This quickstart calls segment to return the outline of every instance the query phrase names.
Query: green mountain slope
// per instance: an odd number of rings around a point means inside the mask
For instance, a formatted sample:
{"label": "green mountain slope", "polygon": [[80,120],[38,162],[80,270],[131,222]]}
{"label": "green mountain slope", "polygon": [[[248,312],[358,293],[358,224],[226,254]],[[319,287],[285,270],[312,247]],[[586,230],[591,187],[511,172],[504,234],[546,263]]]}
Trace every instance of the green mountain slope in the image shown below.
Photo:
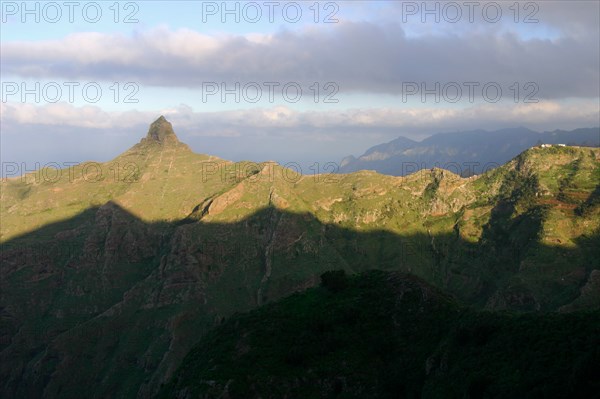
{"label": "green mountain slope", "polygon": [[539,315],[478,312],[464,307],[424,282],[409,275],[372,271],[352,278],[332,273],[324,274],[324,287],[315,288],[245,314],[236,315],[206,336],[188,355],[169,383],[162,387],[158,398],[192,397],[205,398],[382,398],[543,397],[547,398],[596,397],[600,388],[600,375],[595,367],[600,360],[600,314],[596,312],[564,315],[552,314]]}
{"label": "green mountain slope", "polygon": [[228,180],[214,175],[202,180],[203,171],[222,165],[227,165],[232,163],[215,157],[193,153],[186,145],[179,142],[170,123],[161,117],[150,126],[147,136],[138,144],[107,163],[88,162],[63,170],[45,169],[19,177],[2,180],[0,202],[2,218],[2,230],[0,238],[4,242],[21,234],[33,231],[50,223],[68,219],[93,206],[100,206],[112,200],[144,221],[152,222],[162,220],[168,221],[181,219],[188,215],[196,204],[204,198],[231,187],[235,180]]}
{"label": "green mountain slope", "polygon": [[160,118],[151,125],[145,140],[106,164],[88,163],[63,171],[43,171],[1,181],[0,208],[0,397],[80,397],[83,387],[95,387],[90,397],[149,397],[171,376],[187,352],[207,331],[235,312],[246,311],[318,284],[321,273],[338,268],[356,274],[373,268],[410,273],[474,306],[491,310],[564,311],[599,308],[598,286],[600,235],[600,149],[571,147],[532,148],[505,165],[483,175],[465,179],[441,169],[425,170],[403,178],[364,172],[342,175],[299,175],[272,162],[231,162],[191,152],[176,136],[167,120]]}

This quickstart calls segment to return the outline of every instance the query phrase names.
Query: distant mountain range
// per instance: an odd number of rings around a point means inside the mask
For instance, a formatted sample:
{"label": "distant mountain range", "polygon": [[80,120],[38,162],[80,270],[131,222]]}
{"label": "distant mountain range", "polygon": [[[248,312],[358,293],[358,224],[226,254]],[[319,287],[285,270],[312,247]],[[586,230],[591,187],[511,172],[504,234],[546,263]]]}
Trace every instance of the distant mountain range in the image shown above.
{"label": "distant mountain range", "polygon": [[596,147],[600,146],[600,127],[578,129],[570,131],[558,130],[540,133],[520,127],[493,131],[477,130],[473,131],[435,134],[419,142],[404,137],[400,137],[392,141],[369,148],[364,154],[357,158],[351,155],[341,160],[339,173],[349,173],[361,170],[371,170],[395,176],[405,176],[419,170],[437,167],[449,170],[464,177],[480,173],[505,163],[530,147],[541,144],[560,144]]}

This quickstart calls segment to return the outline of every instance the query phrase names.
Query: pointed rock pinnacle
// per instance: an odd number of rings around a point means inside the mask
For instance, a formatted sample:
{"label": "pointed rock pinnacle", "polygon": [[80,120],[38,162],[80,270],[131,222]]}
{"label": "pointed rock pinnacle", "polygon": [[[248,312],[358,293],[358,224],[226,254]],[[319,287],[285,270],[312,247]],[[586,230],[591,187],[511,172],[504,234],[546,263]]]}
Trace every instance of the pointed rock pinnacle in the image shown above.
{"label": "pointed rock pinnacle", "polygon": [[173,144],[180,143],[174,131],[170,122],[166,120],[165,116],[161,116],[151,124],[147,135],[146,140],[150,142],[156,142],[162,144]]}

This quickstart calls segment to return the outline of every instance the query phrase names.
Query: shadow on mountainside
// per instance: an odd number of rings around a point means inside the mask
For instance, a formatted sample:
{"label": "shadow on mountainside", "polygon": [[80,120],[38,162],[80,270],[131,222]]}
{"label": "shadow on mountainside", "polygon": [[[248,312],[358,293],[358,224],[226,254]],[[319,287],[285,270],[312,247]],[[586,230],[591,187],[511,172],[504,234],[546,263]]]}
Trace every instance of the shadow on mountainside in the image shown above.
{"label": "shadow on mountainside", "polygon": [[570,397],[594,397],[600,388],[595,364],[600,363],[599,311],[567,313],[533,313],[481,312],[461,306],[453,299],[415,276],[399,272],[370,271],[349,277],[341,270],[323,273],[321,285],[243,314],[235,314],[223,324],[212,330],[190,351],[173,377],[160,390],[158,398],[216,398],[247,399],[251,398],[278,399],[284,397],[315,398],[440,398],[529,397],[559,398]]}
{"label": "shadow on mountainside", "polygon": [[497,205],[479,243],[465,242],[458,233],[440,235],[430,234],[397,235],[384,230],[363,232],[322,223],[310,214],[296,214],[269,207],[235,223],[206,223],[201,219],[147,224],[112,202],[87,210],[73,218],[46,226],[0,245],[0,298],[0,397],[81,397],[81,391],[92,397],[150,397],[170,377],[188,352],[208,330],[236,312],[247,311],[259,305],[317,285],[323,272],[340,268],[351,274],[373,269],[411,273],[471,305],[493,309],[524,310],[554,310],[575,300],[594,266],[590,260],[599,258],[600,235],[579,239],[577,248],[543,246],[537,239],[543,215],[531,213],[511,221],[510,203]]}

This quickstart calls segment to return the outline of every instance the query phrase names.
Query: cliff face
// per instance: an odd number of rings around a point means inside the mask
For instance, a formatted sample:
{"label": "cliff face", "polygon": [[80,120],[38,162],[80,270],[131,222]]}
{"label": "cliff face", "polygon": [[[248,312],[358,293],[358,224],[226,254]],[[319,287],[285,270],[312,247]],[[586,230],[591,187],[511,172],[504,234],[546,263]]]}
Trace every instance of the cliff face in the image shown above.
{"label": "cliff face", "polygon": [[150,126],[146,137],[141,139],[140,143],[133,148],[139,149],[152,148],[152,146],[177,148],[180,150],[185,150],[190,151],[189,147],[185,144],[180,142],[174,131],[171,123],[164,118],[164,116],[160,116],[157,120],[153,122]]}
{"label": "cliff face", "polygon": [[600,150],[574,147],[531,149],[505,165],[483,175],[466,179],[440,169],[427,170],[402,178],[363,172],[347,175],[300,176],[274,163],[234,163],[192,152],[178,141],[169,122],[159,117],[141,143],[106,164],[83,164],[62,172],[56,181],[45,181],[41,172],[1,182],[2,241],[0,255],[0,397],[80,397],[83,390],[91,397],[150,397],[172,373],[203,334],[234,312],[244,311],[318,284],[320,273],[339,268],[350,273],[378,269],[409,272],[479,308],[534,311],[599,307],[598,298],[588,293],[595,285],[597,266],[589,259],[598,259],[600,212],[599,206]]}

